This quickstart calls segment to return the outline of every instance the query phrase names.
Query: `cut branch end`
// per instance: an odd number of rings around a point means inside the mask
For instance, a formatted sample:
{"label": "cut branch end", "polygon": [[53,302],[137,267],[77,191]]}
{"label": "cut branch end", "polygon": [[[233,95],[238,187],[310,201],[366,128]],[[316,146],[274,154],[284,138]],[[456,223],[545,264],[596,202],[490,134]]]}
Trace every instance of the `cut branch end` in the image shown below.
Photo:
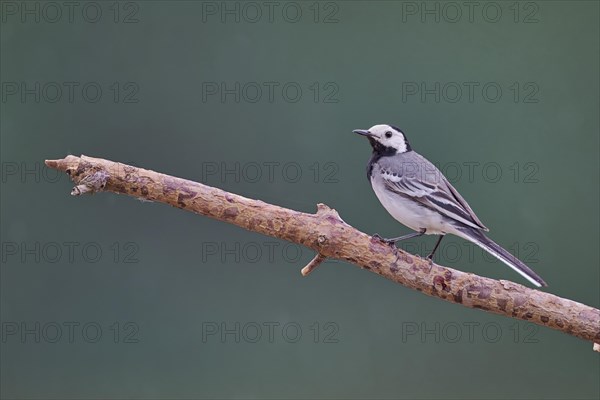
{"label": "cut branch end", "polygon": [[59,160],[45,160],[45,165],[50,168],[57,169],[58,169],[59,165]]}

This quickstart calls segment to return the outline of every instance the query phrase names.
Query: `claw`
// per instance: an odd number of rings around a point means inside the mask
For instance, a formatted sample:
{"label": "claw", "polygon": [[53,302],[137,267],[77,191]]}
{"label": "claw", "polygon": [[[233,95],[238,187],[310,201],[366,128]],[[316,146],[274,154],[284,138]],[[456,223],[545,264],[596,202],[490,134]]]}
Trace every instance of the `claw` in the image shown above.
{"label": "claw", "polygon": [[386,239],[380,236],[380,235],[376,233],[372,235],[372,237],[382,242],[387,244],[392,247],[396,247],[395,244],[396,242],[392,240]]}
{"label": "claw", "polygon": [[432,268],[433,268],[434,264],[432,260],[429,260],[428,265],[429,263],[429,269],[428,273],[431,272]]}

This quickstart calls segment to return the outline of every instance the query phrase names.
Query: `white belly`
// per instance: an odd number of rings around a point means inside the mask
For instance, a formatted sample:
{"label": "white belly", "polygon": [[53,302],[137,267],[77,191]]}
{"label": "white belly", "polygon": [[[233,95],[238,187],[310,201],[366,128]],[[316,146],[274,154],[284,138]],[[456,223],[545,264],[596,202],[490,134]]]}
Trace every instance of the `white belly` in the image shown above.
{"label": "white belly", "polygon": [[374,191],[377,197],[386,210],[398,221],[404,225],[416,231],[426,230],[426,234],[443,234],[455,231],[454,230],[448,219],[444,217],[439,213],[422,206],[418,203],[405,197],[386,191],[382,185],[372,185]]}

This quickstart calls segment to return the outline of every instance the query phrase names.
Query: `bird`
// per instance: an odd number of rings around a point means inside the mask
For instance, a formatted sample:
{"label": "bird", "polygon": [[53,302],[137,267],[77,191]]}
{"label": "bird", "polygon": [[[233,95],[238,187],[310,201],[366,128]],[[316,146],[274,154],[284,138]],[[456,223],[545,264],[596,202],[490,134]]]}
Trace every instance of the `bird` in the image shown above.
{"label": "bird", "polygon": [[373,236],[395,247],[396,242],[424,235],[438,235],[438,239],[432,251],[427,257],[431,263],[435,253],[446,234],[452,234],[472,242],[510,267],[538,288],[548,286],[544,280],[520,260],[485,235],[489,230],[479,219],[465,200],[433,163],[412,149],[404,132],[394,125],[378,124],[366,130],[360,129],[352,131],[367,138],[372,148],[372,154],[367,165],[367,177],[379,201],[392,217],[415,232],[400,237],[385,239],[375,233]]}

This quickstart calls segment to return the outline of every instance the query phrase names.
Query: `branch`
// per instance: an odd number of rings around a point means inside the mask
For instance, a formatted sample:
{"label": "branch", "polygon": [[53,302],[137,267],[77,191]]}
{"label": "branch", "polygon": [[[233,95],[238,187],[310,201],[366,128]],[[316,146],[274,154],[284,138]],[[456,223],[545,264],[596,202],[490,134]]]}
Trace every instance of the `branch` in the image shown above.
{"label": "branch", "polygon": [[[566,299],[508,281],[491,279],[437,265],[419,257],[391,247],[383,242],[357,230],[343,221],[335,210],[320,203],[316,214],[303,213],[247,198],[195,182],[111,161],[84,156],[78,157],[70,155],[62,160],[46,160],[46,166],[68,173],[77,186],[72,190],[71,195],[108,191],[166,204],[236,225],[245,229],[299,244],[314,250],[318,254],[301,272],[306,276],[327,258],[343,260],[380,275],[397,283],[435,297],[465,306],[531,322],[558,330],[591,342],[600,343],[600,310]],[[600,345],[595,344],[594,349],[600,351]]]}

